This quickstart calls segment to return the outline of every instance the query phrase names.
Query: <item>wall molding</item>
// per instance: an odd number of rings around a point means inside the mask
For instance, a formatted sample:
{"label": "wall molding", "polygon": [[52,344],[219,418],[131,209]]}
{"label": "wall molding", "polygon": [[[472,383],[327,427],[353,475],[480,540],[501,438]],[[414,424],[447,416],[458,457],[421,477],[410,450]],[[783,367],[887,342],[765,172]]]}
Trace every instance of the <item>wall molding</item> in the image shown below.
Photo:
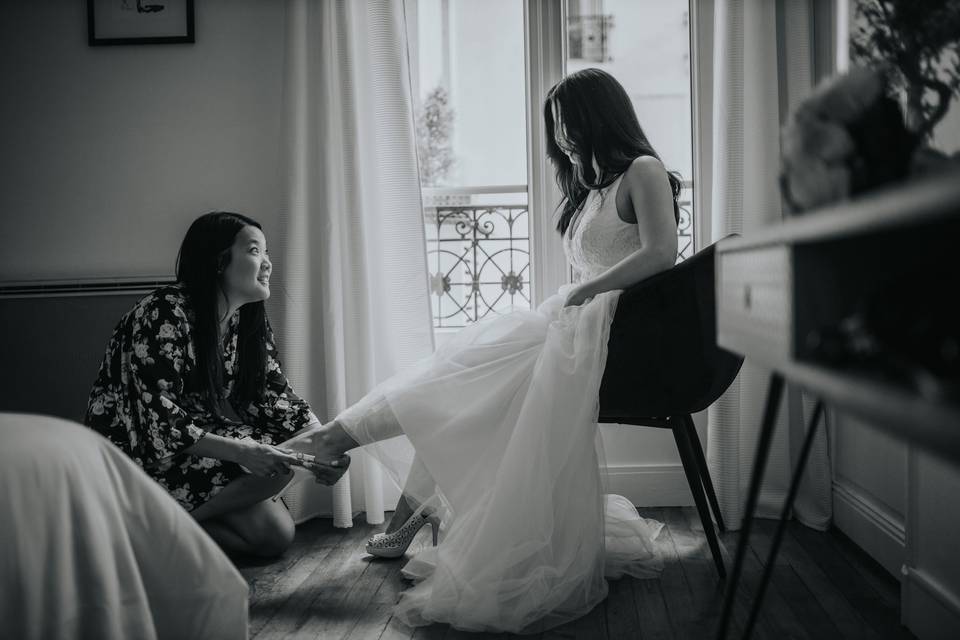
{"label": "wall molding", "polygon": [[690,506],[694,504],[685,473],[681,464],[642,464],[608,465],[606,469],[606,492],[624,496],[634,505],[645,507],[666,506]]}
{"label": "wall molding", "polygon": [[900,578],[903,564],[906,558],[906,526],[902,517],[898,518],[887,509],[882,506],[866,492],[854,484],[836,478],[833,482],[833,505],[835,525],[895,577]]}
{"label": "wall molding", "polygon": [[951,592],[936,579],[922,569],[904,565],[902,569],[903,580],[902,585],[902,622],[919,638],[925,639],[940,638],[955,638],[960,632],[960,597]]}
{"label": "wall molding", "polygon": [[[692,506],[694,502],[681,464],[629,464],[625,465],[608,465],[606,472],[606,492],[625,496],[632,504],[642,507],[678,506]],[[327,491],[315,492],[309,490],[315,485],[311,480],[300,485],[294,480],[283,495],[297,523],[316,517],[332,517],[332,504]],[[363,510],[363,501],[354,497],[354,516]],[[385,502],[386,509],[391,510],[396,501],[388,492]]]}
{"label": "wall molding", "polygon": [[168,276],[148,276],[134,278],[112,277],[77,279],[54,279],[0,283],[0,299],[64,297],[145,294],[163,286],[175,283],[175,278]]}

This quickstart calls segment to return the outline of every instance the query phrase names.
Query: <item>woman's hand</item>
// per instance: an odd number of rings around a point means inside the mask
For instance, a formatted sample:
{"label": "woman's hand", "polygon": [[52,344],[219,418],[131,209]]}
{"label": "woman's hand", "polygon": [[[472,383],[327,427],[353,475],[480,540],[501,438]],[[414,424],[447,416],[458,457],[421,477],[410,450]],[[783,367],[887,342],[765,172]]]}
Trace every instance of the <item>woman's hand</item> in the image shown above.
{"label": "woman's hand", "polygon": [[313,473],[317,482],[329,486],[335,484],[346,472],[349,467],[351,460],[350,455],[343,454],[332,461],[322,461],[316,460],[302,464],[303,467]]}
{"label": "woman's hand", "polygon": [[289,473],[291,464],[298,462],[295,454],[287,453],[276,447],[256,442],[241,441],[239,450],[235,461],[255,475],[272,478]]}
{"label": "woman's hand", "polygon": [[598,293],[589,281],[578,285],[569,293],[564,303],[564,307],[573,306],[579,306]]}
{"label": "woman's hand", "polygon": [[313,455],[291,449],[276,447],[277,450],[293,457],[291,464],[299,466],[312,473],[318,483],[330,486],[336,483],[346,472],[349,467],[351,460],[350,456],[345,453],[331,460],[319,460]]}

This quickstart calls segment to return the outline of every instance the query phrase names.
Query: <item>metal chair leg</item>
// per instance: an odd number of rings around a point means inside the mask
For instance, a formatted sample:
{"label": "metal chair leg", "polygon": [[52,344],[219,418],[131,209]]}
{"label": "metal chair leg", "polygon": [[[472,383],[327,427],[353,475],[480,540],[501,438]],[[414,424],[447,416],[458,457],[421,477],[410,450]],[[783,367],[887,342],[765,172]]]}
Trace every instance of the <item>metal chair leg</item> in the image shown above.
{"label": "metal chair leg", "polygon": [[718,501],[709,471],[704,453],[692,416],[688,414],[684,416],[687,432],[690,439],[703,482],[705,490],[719,530],[726,531]]}
{"label": "metal chair leg", "polygon": [[693,445],[687,432],[685,423],[681,422],[674,425],[673,431],[683,466],[713,558],[719,574],[722,579],[727,575],[706,497],[704,493],[701,475],[697,463]]}
{"label": "metal chair leg", "polygon": [[770,580],[776,558],[793,504],[795,500],[806,464],[823,410],[823,402],[817,400],[794,472],[786,499],[783,505],[780,517],[757,590],[754,597],[752,607],[744,633],[744,637],[749,637],[755,625],[766,589]]}
{"label": "metal chair leg", "polygon": [[747,550],[753,515],[756,505],[772,440],[773,432],[783,390],[784,380],[780,374],[773,373],[770,378],[762,424],[757,444],[745,511],[738,541],[736,555],[724,599],[723,608],[717,631],[717,640],[725,640],[732,615],[733,605]]}

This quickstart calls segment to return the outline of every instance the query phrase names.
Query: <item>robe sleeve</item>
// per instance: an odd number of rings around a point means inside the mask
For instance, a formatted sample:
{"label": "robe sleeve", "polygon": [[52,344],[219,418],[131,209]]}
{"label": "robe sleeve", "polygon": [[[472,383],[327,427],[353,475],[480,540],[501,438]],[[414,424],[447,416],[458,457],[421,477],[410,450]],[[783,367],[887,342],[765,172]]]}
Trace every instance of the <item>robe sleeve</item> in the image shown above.
{"label": "robe sleeve", "polygon": [[265,392],[260,400],[248,403],[243,411],[248,421],[255,426],[262,440],[277,443],[287,439],[311,423],[316,420],[308,403],[295,393],[281,368],[272,331],[268,326],[268,338],[266,348],[266,369]]}
{"label": "robe sleeve", "polygon": [[195,361],[187,317],[176,296],[160,296],[151,304],[138,308],[132,319],[130,327],[130,344],[123,354],[124,361],[121,366],[125,391],[126,408],[129,413],[128,432],[131,455],[144,467],[161,463],[196,443],[203,437],[206,427],[212,427],[217,419],[210,413],[185,410],[179,401],[185,390],[185,377]]}

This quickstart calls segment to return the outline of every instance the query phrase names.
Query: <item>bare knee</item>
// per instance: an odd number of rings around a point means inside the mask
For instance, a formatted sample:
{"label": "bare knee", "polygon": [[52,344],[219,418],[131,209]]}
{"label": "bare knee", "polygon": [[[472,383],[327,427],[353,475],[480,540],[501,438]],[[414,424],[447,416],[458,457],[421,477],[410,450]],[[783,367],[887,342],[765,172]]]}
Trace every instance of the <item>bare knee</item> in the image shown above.
{"label": "bare knee", "polygon": [[221,520],[232,530],[245,539],[248,537],[248,530],[255,528],[247,523],[262,509],[264,504],[278,504],[280,509],[286,512],[282,504],[274,502],[270,499],[280,493],[292,479],[294,475],[292,471],[274,478],[246,474],[235,480],[205,503],[190,512],[198,523],[213,519]]}
{"label": "bare knee", "polygon": [[263,503],[253,510],[246,524],[243,534],[249,543],[255,554],[268,557],[278,556],[285,552],[293,542],[295,531],[295,525],[289,513],[282,503],[269,500]]}
{"label": "bare knee", "polygon": [[274,497],[282,491],[290,482],[294,476],[293,470],[289,470],[287,473],[274,477],[260,476],[249,474],[236,481],[239,485],[241,482],[243,486],[241,490],[255,505]]}

